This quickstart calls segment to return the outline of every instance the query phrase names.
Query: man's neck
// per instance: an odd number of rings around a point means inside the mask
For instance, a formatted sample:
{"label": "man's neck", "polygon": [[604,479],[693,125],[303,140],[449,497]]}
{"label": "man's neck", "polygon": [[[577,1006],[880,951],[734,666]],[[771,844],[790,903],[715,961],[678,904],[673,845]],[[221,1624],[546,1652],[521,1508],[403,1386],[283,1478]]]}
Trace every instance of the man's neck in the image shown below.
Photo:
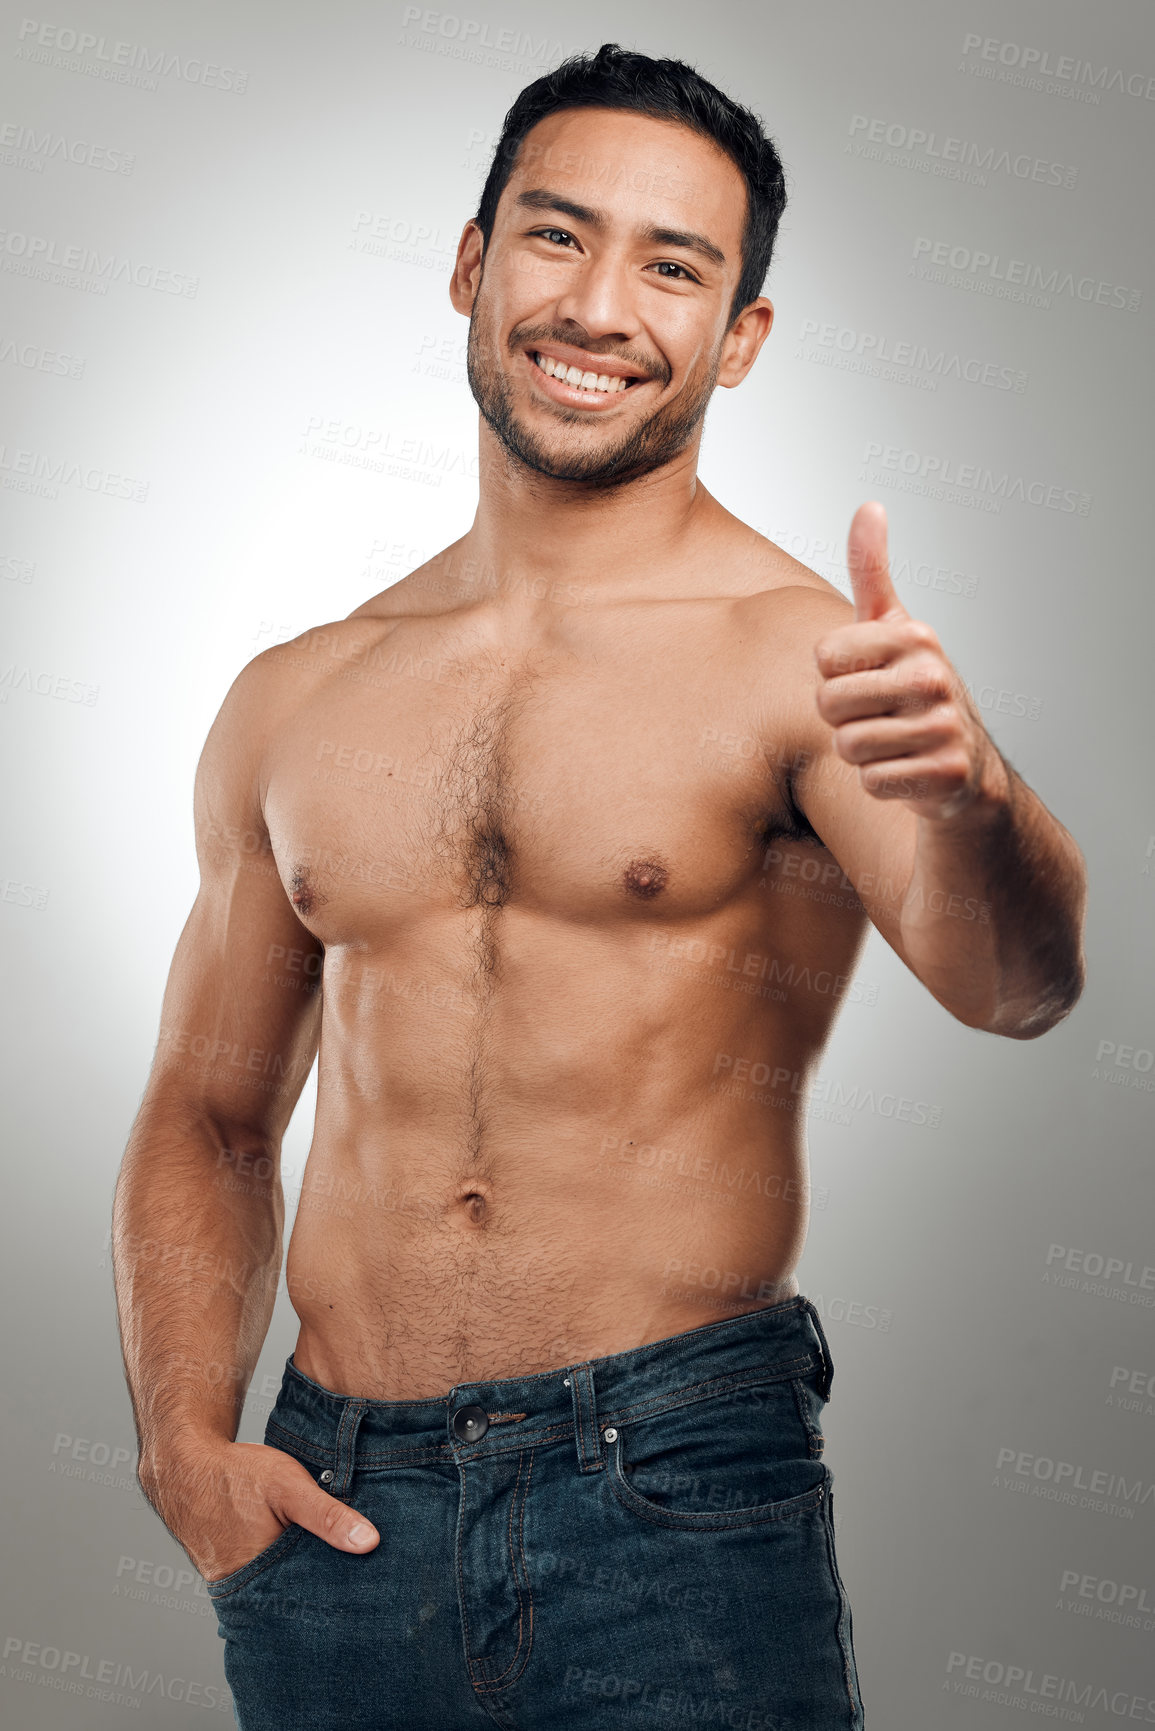
{"label": "man's neck", "polygon": [[454,552],[488,575],[487,590],[497,600],[525,595],[528,584],[536,590],[565,583],[608,598],[630,594],[640,581],[653,590],[655,568],[684,561],[710,518],[721,509],[697,477],[697,440],[669,464],[614,487],[559,481],[531,470],[510,455],[482,420],[479,457],[480,495],[474,523]]}

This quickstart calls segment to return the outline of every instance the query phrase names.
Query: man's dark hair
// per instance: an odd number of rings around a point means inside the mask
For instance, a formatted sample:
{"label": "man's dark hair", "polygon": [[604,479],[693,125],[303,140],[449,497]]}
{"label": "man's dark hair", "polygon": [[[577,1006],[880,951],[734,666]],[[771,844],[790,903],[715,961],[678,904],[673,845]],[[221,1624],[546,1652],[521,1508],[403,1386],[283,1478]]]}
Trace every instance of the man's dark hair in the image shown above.
{"label": "man's dark hair", "polygon": [[512,173],[520,146],[531,129],[549,114],[573,107],[597,107],[628,110],[686,125],[719,146],[734,162],[746,180],[747,204],[742,240],[742,270],[728,316],[731,326],[741,310],[761,293],[787,196],[781,159],[756,114],[733,101],[683,61],[651,58],[607,42],[592,56],[573,56],[520,92],[507,114],[474,218],[488,246],[494,225],[499,198]]}

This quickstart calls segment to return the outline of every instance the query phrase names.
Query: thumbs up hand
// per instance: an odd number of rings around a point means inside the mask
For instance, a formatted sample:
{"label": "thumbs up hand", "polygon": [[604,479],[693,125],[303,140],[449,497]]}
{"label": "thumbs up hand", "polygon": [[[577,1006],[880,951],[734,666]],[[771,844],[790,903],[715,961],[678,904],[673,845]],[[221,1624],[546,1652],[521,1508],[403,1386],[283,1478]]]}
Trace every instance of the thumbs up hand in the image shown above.
{"label": "thumbs up hand", "polygon": [[833,728],[835,749],[846,762],[858,767],[861,786],[877,799],[903,799],[917,815],[938,819],[951,817],[971,803],[982,787],[984,772],[1001,762],[962,681],[944,653],[931,626],[908,615],[893,587],[888,569],[886,512],[879,502],[867,502],[856,510],[848,538],[848,565],[855,603],[855,620],[824,635],[814,647],[820,677],[815,698],[820,715]]}

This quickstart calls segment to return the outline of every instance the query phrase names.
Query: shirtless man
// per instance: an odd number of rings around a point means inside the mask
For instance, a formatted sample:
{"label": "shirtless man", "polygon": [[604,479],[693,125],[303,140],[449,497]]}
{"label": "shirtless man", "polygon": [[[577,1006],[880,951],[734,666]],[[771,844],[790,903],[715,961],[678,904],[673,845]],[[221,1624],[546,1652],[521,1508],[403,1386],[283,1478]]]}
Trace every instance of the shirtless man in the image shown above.
{"label": "shirtless man", "polygon": [[[258,655],[235,679],[208,737],[194,784],[200,888],[171,966],[156,1057],[123,1164],[115,1210],[117,1296],[146,1494],[210,1585],[242,1731],[584,1727],[701,1722],[778,1731],[839,1731],[864,1724],[819,1422],[833,1371],[821,1322],[793,1276],[807,1232],[806,1092],[871,921],[935,998],[966,1026],[1030,1040],[1066,1016],[1082,988],[1083,861],[1076,844],[999,754],[932,629],[908,616],[889,583],[882,507],[857,510],[848,548],[856,604],[731,515],[695,478],[702,419],[713,387],[741,384],[770,331],[774,309],[760,290],[784,197],[779,161],[758,122],[685,67],[607,48],[528,87],[511,111],[477,218],[465,223],[449,293],[469,324],[469,380],[481,411],[479,510],[464,538],[342,619]],[[285,1275],[301,1330],[261,1446],[233,1440],[273,1307],[282,1250],[281,1140],[319,1046],[318,1106]]]}

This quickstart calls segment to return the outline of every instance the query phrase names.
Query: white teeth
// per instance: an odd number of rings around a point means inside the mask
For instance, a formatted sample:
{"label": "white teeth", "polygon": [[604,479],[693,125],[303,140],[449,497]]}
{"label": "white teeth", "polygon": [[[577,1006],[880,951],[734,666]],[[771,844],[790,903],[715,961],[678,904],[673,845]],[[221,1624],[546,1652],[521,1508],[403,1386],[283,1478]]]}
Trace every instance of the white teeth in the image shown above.
{"label": "white teeth", "polygon": [[585,371],[540,354],[534,353],[534,360],[543,371],[574,388],[612,394],[628,388],[627,380],[617,375],[596,374],[592,371]]}

